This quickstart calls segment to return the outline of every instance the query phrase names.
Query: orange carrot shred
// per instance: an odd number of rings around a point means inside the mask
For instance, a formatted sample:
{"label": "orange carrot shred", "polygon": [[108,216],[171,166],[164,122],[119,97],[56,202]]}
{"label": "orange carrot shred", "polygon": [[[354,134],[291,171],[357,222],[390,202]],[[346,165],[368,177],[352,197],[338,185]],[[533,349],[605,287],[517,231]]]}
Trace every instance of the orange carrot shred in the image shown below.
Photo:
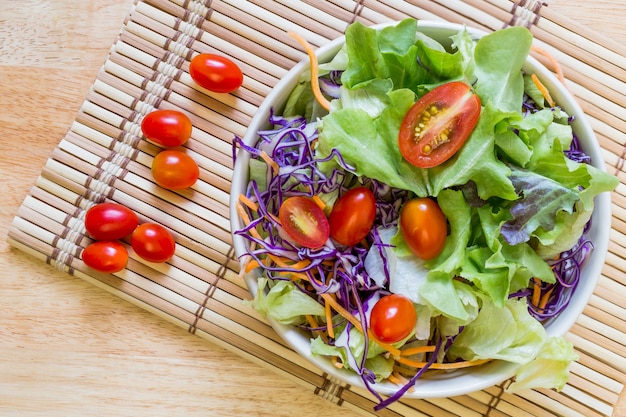
{"label": "orange carrot shred", "polygon": [[317,195],[314,195],[312,198],[313,200],[320,209],[324,210],[326,206],[326,205],[322,199]]}
{"label": "orange carrot shred", "polygon": [[422,353],[432,352],[435,351],[436,347],[431,345],[426,345],[428,346],[422,346],[410,348],[403,349],[401,352],[401,356],[410,356]]}
{"label": "orange carrot shred", "polygon": [[[399,385],[406,385],[409,381],[409,380],[400,374],[397,371],[388,376],[388,380],[393,383]],[[414,387],[410,387],[409,392],[410,392],[414,391]]]}
{"label": "orange carrot shred", "polygon": [[540,301],[541,293],[541,287],[539,281],[535,278],[532,279],[533,285],[533,291],[531,300],[531,304],[534,306],[538,306]]}
{"label": "orange carrot shred", "polygon": [[544,293],[541,298],[537,306],[539,309],[544,310],[548,302],[553,291],[554,287],[552,287]]}
{"label": "orange carrot shred", "polygon": [[240,194],[239,199],[239,201],[249,208],[254,211],[257,211],[258,209],[258,205],[249,199],[249,198],[242,194]]}
{"label": "orange carrot shred", "polygon": [[534,83],[542,94],[548,103],[550,107],[554,107],[555,103],[550,94],[547,88],[541,82],[536,75],[537,74],[532,74],[531,77]]}
{"label": "orange carrot shred", "polygon": [[333,365],[337,368],[340,369],[344,368],[343,367],[343,364],[339,359],[338,357],[333,357],[332,360]]}
{"label": "orange carrot shred", "polygon": [[317,57],[313,49],[306,40],[299,35],[293,32],[288,32],[289,36],[290,36],[299,43],[306,52],[309,58],[310,62],[311,83],[312,91],[316,99],[319,103],[324,109],[329,110],[330,104],[326,98],[323,95],[320,89],[318,77],[318,70],[319,72]]}
{"label": "orange carrot shred", "polygon": [[260,151],[260,155],[264,160],[267,164],[267,165],[271,167],[274,174],[277,174],[279,171],[279,167],[277,163],[264,151]]}
{"label": "orange carrot shred", "polygon": [[260,265],[259,261],[253,259],[246,263],[244,270],[247,273],[260,266]]}
{"label": "orange carrot shred", "polygon": [[327,327],[328,336],[333,339],[335,338],[334,329],[332,319],[332,312],[331,307],[329,303],[325,303],[325,313],[326,317]]}
{"label": "orange carrot shred", "polygon": [[565,84],[565,79],[564,74],[560,65],[558,61],[555,57],[545,50],[537,46],[533,45],[532,50],[544,56],[549,60],[553,67],[553,71],[556,73],[557,77],[562,84]]}
{"label": "orange carrot shred", "polygon": [[[490,361],[490,359],[480,359],[476,360],[445,363],[434,363],[429,366],[429,369],[456,369],[469,367],[476,366],[486,363]],[[395,358],[397,362],[416,368],[424,368],[429,364],[426,362],[422,362],[414,361],[404,357]]]}

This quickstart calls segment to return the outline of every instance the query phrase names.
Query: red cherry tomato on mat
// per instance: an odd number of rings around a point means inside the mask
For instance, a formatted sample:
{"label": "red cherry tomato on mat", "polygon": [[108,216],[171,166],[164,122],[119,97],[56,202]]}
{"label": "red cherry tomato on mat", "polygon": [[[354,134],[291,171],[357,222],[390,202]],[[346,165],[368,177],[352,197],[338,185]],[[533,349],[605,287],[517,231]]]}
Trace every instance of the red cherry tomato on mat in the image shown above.
{"label": "red cherry tomato on mat", "polygon": [[412,301],[405,296],[398,294],[391,294],[383,297],[375,304],[372,310],[370,320],[370,327],[375,336],[382,342],[389,343],[395,343],[404,339],[410,335],[415,328],[417,320],[417,315]]}
{"label": "red cherry tomato on mat", "polygon": [[344,245],[349,246],[355,245],[368,235],[373,225],[376,213],[376,202],[374,194],[368,189],[363,187],[358,187],[348,191],[337,200],[333,207],[329,217],[330,231],[331,237],[336,241]]}
{"label": "red cherry tomato on mat", "polygon": [[435,201],[429,198],[416,198],[406,202],[401,211],[400,218],[400,230],[408,246],[417,257],[426,260],[434,258],[440,253],[444,246],[447,235],[447,221],[445,216]]}
{"label": "red cherry tomato on mat", "polygon": [[321,247],[328,240],[329,234],[329,223],[322,209],[311,198],[296,196],[286,199],[282,204],[279,211],[279,218],[283,228],[290,237],[297,243],[302,246],[315,249]]}
{"label": "red cherry tomato on mat", "polygon": [[174,255],[176,246],[174,238],[166,228],[158,224],[150,223],[144,223],[137,227],[131,236],[131,245],[136,254],[140,257],[148,261],[158,263],[167,261]]}
{"label": "red cherry tomato on mat", "polygon": [[160,145],[167,147],[173,147],[182,145],[190,138],[192,131],[192,123],[188,116],[181,112],[174,110],[155,110],[145,116],[142,121],[141,128],[143,133],[147,139]]}
{"label": "red cherry tomato on mat", "polygon": [[124,245],[118,242],[112,241],[97,241],[87,246],[82,253],[82,260],[89,267],[104,273],[114,273],[123,270],[126,266],[128,259],[128,253]]}
{"label": "red cherry tomato on mat", "polygon": [[85,213],[85,227],[89,235],[95,240],[110,241],[120,239],[130,234],[138,226],[138,217],[133,211],[126,207],[117,203],[107,202],[94,205]]}
{"label": "red cherry tomato on mat", "polygon": [[192,79],[200,86],[214,92],[221,93],[229,93],[235,90],[241,86],[243,82],[243,75],[241,69],[232,61],[226,57],[214,54],[204,53],[196,56],[191,60],[189,70]]}
{"label": "red cherry tomato on mat", "polygon": [[181,190],[192,186],[198,179],[200,174],[198,165],[191,157],[182,151],[174,150],[163,150],[156,155],[153,161],[151,170],[154,180],[161,187],[172,190]]}
{"label": "red cherry tomato on mat", "polygon": [[462,146],[470,135],[479,119],[481,108],[481,103],[479,98],[466,83],[459,82],[449,82],[434,89],[418,99],[405,116],[401,125],[398,140],[400,152],[405,159],[414,166],[421,168],[428,168],[436,166],[451,158]]}

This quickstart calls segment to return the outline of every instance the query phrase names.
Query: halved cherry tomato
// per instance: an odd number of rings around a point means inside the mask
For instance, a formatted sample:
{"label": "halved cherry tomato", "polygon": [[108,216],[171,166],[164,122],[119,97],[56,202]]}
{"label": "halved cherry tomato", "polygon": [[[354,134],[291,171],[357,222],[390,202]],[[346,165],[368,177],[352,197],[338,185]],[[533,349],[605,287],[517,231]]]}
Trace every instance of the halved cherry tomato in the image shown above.
{"label": "halved cherry tomato", "polygon": [[398,140],[400,152],[405,159],[414,166],[421,168],[428,168],[436,166],[451,158],[462,146],[470,135],[478,121],[481,110],[481,103],[479,98],[466,83],[456,81],[447,83],[437,87],[420,98],[406,114],[401,125]]}
{"label": "halved cherry tomato", "polygon": [[398,294],[392,294],[381,297],[374,306],[371,313],[370,320],[370,327],[376,338],[382,342],[389,343],[396,343],[406,338],[414,331],[417,320],[417,315],[413,303],[408,297]]}
{"label": "halved cherry tomato", "polygon": [[96,240],[111,241],[123,238],[131,233],[138,226],[138,216],[131,210],[123,205],[111,202],[106,202],[95,205],[88,209],[85,215],[85,226],[86,230],[91,237]]}
{"label": "halved cherry tomato", "polygon": [[121,271],[125,268],[128,260],[128,253],[125,246],[118,242],[112,241],[98,241],[88,245],[83,251],[81,256],[83,261],[87,266],[104,273],[112,273]]}
{"label": "halved cherry tomato", "polygon": [[158,224],[152,223],[144,223],[137,227],[131,236],[131,246],[136,254],[147,261],[158,263],[167,261],[174,255],[176,246],[174,238],[166,228]]}
{"label": "halved cherry tomato", "polygon": [[405,241],[412,251],[418,258],[426,260],[434,258],[440,253],[444,246],[447,235],[447,221],[445,216],[436,202],[429,198],[415,198],[406,202],[401,211],[400,218],[400,229]]}
{"label": "halved cherry tomato", "polygon": [[164,150],[158,153],[155,157],[152,164],[152,174],[154,179],[158,185],[164,188],[172,190],[179,190],[187,188],[193,185],[198,179],[200,174],[198,165],[191,157],[184,152],[171,149],[173,150]]}
{"label": "halved cherry tomato", "polygon": [[189,70],[190,75],[197,84],[211,91],[219,93],[229,93],[235,90],[241,86],[243,82],[243,75],[241,69],[232,61],[226,57],[214,54],[204,53],[196,56],[191,60]]}
{"label": "halved cherry tomato", "polygon": [[329,217],[330,235],[333,239],[342,244],[348,246],[352,246],[356,244],[366,237],[372,228],[375,219],[376,211],[376,202],[374,194],[368,188],[362,187],[358,187],[348,191],[335,202]]}
{"label": "halved cherry tomato", "polygon": [[299,196],[295,196],[287,199],[283,202],[279,210],[279,218],[286,233],[297,243],[302,246],[315,249],[323,246],[329,237],[329,223],[322,209],[310,198]]}
{"label": "halved cherry tomato", "polygon": [[147,139],[160,145],[167,147],[173,147],[182,145],[190,138],[192,131],[192,123],[188,116],[181,112],[174,110],[156,110],[149,113],[143,118],[141,126],[142,131]]}

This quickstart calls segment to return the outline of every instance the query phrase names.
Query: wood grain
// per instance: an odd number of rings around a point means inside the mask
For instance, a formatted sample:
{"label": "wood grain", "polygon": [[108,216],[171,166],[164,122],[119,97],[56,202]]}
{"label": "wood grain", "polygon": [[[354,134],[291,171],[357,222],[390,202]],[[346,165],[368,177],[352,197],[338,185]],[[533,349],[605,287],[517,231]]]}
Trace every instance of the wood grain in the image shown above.
{"label": "wood grain", "polygon": [[[220,347],[190,334],[179,328],[88,283],[60,272],[8,246],[5,240],[10,223],[49,155],[69,128],[132,4],[132,0],[0,0],[0,397],[0,416],[164,416],[309,416],[328,415],[357,416],[356,412],[336,407],[325,400],[305,392],[294,382],[266,371],[264,367],[241,358]],[[620,42],[626,39],[623,17],[626,7],[621,0],[588,1],[578,0],[549,1],[549,7]],[[620,405],[614,415],[626,415],[626,406]]]}

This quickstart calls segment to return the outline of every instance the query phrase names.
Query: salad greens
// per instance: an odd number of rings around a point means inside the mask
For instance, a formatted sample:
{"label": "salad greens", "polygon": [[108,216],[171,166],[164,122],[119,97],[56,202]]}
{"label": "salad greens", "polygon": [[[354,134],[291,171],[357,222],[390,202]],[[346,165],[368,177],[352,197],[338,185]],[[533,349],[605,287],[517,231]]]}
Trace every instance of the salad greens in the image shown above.
{"label": "salad greens", "polygon": [[[523,68],[533,40],[529,30],[517,26],[500,30],[474,41],[467,31],[458,32],[446,46],[418,32],[417,21],[409,19],[377,31],[355,22],[347,29],[345,45],[331,62],[320,65],[320,75],[342,74],[328,113],[315,104],[306,73],[290,97],[276,131],[301,129],[297,136],[311,139],[300,146],[315,144],[314,162],[292,169],[297,176],[314,167],[320,190],[329,182],[338,186],[320,197],[331,206],[339,188],[354,183],[373,183],[393,219],[376,223],[369,251],[341,252],[330,244],[321,250],[326,257],[332,249],[342,265],[353,261],[347,285],[337,276],[317,294],[363,292],[362,304],[352,313],[366,320],[382,288],[406,295],[415,303],[419,321],[409,343],[436,344],[433,361],[444,362],[500,359],[521,364],[511,391],[535,387],[562,387],[567,380],[568,364],[576,358],[572,345],[561,338],[549,338],[540,322],[530,314],[526,295],[532,278],[547,284],[558,283],[549,260],[579,243],[593,210],[593,197],[618,185],[614,177],[590,165],[569,159],[566,151],[576,145],[567,113],[557,107],[549,108]],[[401,122],[418,97],[441,84],[461,80],[473,86],[483,105],[480,120],[461,150],[449,160],[431,169],[418,169],[403,159],[396,145]],[[389,189],[405,190],[408,195],[435,198],[449,222],[449,233],[443,250],[434,260],[420,261],[412,255],[397,227],[396,197],[389,198]],[[368,386],[392,375],[395,360],[379,345],[338,315],[333,317],[334,338],[312,337],[312,353],[339,358],[342,364],[360,374]],[[279,322],[319,331],[306,322],[305,315],[317,317],[320,324],[326,321],[324,305],[293,279],[279,277],[278,269],[267,269],[252,305]],[[282,244],[271,224],[262,228],[262,238],[249,239],[267,249],[250,252],[259,264],[267,251],[303,258],[321,259],[323,255]],[[260,204],[259,210],[270,211],[273,201],[262,201],[262,192],[272,186],[271,170],[253,158],[249,196]],[[260,148],[277,148],[278,133],[256,147],[245,148],[258,157]],[[259,218],[239,234],[244,235],[261,224]],[[284,183],[295,189],[300,179],[294,178]],[[287,277],[298,272],[287,268],[282,271]]]}

